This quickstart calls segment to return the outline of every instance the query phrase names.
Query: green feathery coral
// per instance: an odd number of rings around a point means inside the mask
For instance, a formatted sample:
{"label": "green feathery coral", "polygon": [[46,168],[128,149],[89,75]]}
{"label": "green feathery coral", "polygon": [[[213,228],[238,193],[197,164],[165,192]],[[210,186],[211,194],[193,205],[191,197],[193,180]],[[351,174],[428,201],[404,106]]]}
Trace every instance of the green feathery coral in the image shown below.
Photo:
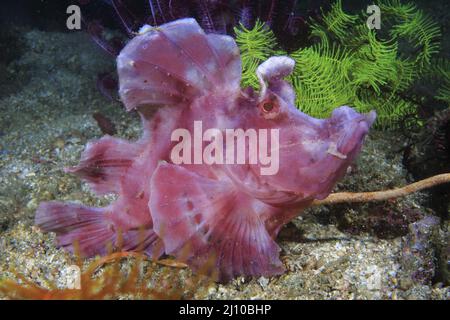
{"label": "green feathery coral", "polygon": [[322,12],[323,23],[320,24],[314,23],[311,26],[312,30],[311,33],[313,36],[317,36],[324,42],[328,42],[330,33],[337,39],[342,42],[348,40],[348,34],[355,25],[358,19],[358,16],[350,15],[346,13],[342,10],[342,5],[341,0],[337,0],[334,4],[329,12],[325,14]]}
{"label": "green feathery coral", "polygon": [[377,39],[376,33],[370,30],[366,30],[365,38],[367,42],[361,45],[355,53],[354,57],[352,75],[352,83],[357,86],[370,87],[379,95],[381,91],[381,86],[387,85],[392,80],[397,80],[397,71],[394,66],[397,58],[398,46],[396,42],[385,42]]}
{"label": "green feathery coral", "polygon": [[420,10],[413,4],[401,4],[399,0],[386,0],[380,2],[380,8],[392,26],[390,34],[396,41],[401,38],[408,40],[413,46],[417,53],[415,61],[419,66],[422,69],[430,64],[432,56],[439,52],[441,33],[439,26],[427,15]]}
{"label": "green feathery coral", "polygon": [[446,102],[449,107],[450,105],[450,59],[439,58],[441,59],[435,59],[431,62],[431,66],[425,76],[428,78],[433,78],[433,81],[439,82],[439,86],[435,98],[442,101]]}
{"label": "green feathery coral", "polygon": [[243,65],[242,86],[251,86],[258,89],[259,83],[255,71],[259,64],[260,64],[274,54],[276,45],[277,45],[275,36],[271,30],[264,23],[257,21],[253,29],[246,29],[241,23],[239,28],[235,28],[236,41],[240,49]]}
{"label": "green feathery coral", "polygon": [[[403,93],[411,87],[417,79],[431,67],[432,58],[439,50],[440,29],[433,21],[413,4],[403,4],[398,0],[383,0],[378,3],[383,13],[383,30],[370,30],[366,25],[367,14],[351,15],[343,11],[341,0],[337,0],[327,13],[323,12],[321,21],[310,21],[311,37],[317,42],[309,47],[301,48],[289,54],[296,62],[296,67],[290,78],[297,95],[297,108],[315,117],[327,117],[333,109],[342,105],[351,105],[362,113],[376,108],[378,115],[377,126],[386,128],[395,127],[401,122],[409,124],[414,123],[419,124],[417,118],[416,103],[403,98]],[[241,50],[243,69],[243,84],[259,88],[255,72],[258,65],[270,56],[284,53],[277,50],[274,34],[259,21],[251,31],[242,26],[236,28],[237,42]],[[433,73],[440,73],[442,78],[446,79],[436,98],[447,101],[449,97],[449,65],[442,62],[440,70]],[[411,44],[411,53],[407,56],[399,52],[399,42]]]}
{"label": "green feathery coral", "polygon": [[353,58],[351,54],[337,46],[329,46],[325,44],[320,44],[291,53],[291,57],[295,59],[296,63],[295,71],[291,78],[291,81],[297,94],[297,107],[304,112],[316,117],[321,117],[325,114],[329,114],[337,106],[346,104],[355,94],[355,87],[348,86],[350,74],[353,62]]}

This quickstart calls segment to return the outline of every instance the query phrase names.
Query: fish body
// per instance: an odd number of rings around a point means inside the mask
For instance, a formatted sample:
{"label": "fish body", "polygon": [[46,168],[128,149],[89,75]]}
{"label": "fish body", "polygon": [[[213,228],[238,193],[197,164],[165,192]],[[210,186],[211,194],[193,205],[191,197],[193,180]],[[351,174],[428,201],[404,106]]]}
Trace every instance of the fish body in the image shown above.
{"label": "fish body", "polygon": [[[73,251],[76,241],[81,252],[87,256],[106,253],[107,243],[120,244],[123,250],[143,249],[148,255],[157,258],[164,254],[172,255],[187,262],[193,269],[199,270],[211,260],[222,282],[239,275],[266,276],[283,273],[284,268],[279,258],[279,249],[275,239],[281,227],[295,217],[315,199],[323,199],[330,193],[337,180],[341,178],[360,150],[363,140],[375,118],[375,112],[363,115],[346,106],[335,109],[330,119],[314,119],[295,108],[295,94],[290,84],[283,79],[293,71],[294,61],[287,56],[272,57],[258,67],[257,72],[261,87],[259,93],[249,88],[241,89],[241,62],[238,48],[231,37],[205,33],[194,19],[181,19],[143,32],[130,41],[117,58],[120,96],[127,110],[137,110],[142,118],[143,136],[134,142],[108,136],[89,143],[82,155],[80,164],[66,170],[82,177],[98,195],[113,193],[119,196],[115,202],[102,209],[55,201],[42,203],[36,213],[36,224],[44,231],[56,232],[59,245]],[[238,140],[233,134],[244,133],[241,148],[237,148]]]}

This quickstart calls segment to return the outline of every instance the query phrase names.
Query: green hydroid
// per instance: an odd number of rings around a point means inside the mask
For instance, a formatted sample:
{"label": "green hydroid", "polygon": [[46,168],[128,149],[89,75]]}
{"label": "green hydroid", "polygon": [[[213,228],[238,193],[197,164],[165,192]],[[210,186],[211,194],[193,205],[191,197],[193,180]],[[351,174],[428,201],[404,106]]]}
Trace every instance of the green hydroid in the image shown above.
{"label": "green hydroid", "polygon": [[[342,105],[351,105],[362,113],[374,109],[378,112],[377,126],[385,128],[396,127],[407,118],[410,123],[420,124],[417,118],[417,104],[401,97],[421,77],[427,74],[438,74],[445,80],[436,98],[447,102],[449,98],[449,60],[433,63],[433,58],[439,50],[441,32],[437,24],[421,10],[411,3],[404,4],[397,0],[385,0],[377,2],[383,13],[382,30],[370,30],[366,25],[367,15],[364,11],[354,16],[343,11],[341,0],[334,2],[329,12],[323,12],[321,21],[309,21],[312,45],[297,50],[288,54],[296,61],[295,70],[290,80],[297,94],[297,107],[304,112],[316,117],[327,117],[333,109]],[[242,25],[236,29],[236,40],[240,48],[243,66],[242,85],[258,88],[258,83],[255,73],[257,66],[270,56],[287,53],[279,50],[273,32],[261,22],[257,22],[253,29],[246,29]],[[399,47],[407,44],[410,48],[400,52]]]}

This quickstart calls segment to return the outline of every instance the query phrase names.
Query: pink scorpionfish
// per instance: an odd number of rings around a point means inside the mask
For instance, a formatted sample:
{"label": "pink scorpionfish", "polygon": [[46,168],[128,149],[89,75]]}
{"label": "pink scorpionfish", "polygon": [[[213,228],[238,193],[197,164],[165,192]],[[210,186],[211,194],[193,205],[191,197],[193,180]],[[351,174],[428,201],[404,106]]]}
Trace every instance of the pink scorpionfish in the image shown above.
{"label": "pink scorpionfish", "polygon": [[[300,214],[313,200],[326,198],[338,179],[342,177],[360,149],[364,138],[375,118],[374,111],[364,116],[345,106],[335,109],[329,119],[314,119],[295,108],[295,94],[290,84],[283,79],[293,71],[294,61],[286,56],[272,57],[260,65],[256,72],[261,87],[259,92],[240,88],[241,64],[239,49],[232,37],[205,33],[194,19],[182,19],[154,28],[147,26],[122,50],[117,60],[121,99],[128,110],[137,110],[142,118],[144,135],[134,143],[109,136],[88,143],[78,166],[65,170],[83,177],[98,195],[116,193],[117,200],[105,208],[95,208],[73,203],[45,202],[38,207],[35,222],[44,232],[56,232],[58,245],[72,251],[75,241],[84,256],[105,254],[109,243],[116,247],[120,241],[122,250],[135,250],[140,247],[150,256],[157,258],[166,253],[186,262],[197,271],[214,255],[213,267],[223,282],[239,275],[268,276],[283,273],[284,268],[279,258],[280,248],[274,240],[282,226]],[[229,129],[240,129],[244,135],[236,152],[230,146],[230,141],[239,145],[237,131]],[[255,136],[268,143],[250,143]]]}

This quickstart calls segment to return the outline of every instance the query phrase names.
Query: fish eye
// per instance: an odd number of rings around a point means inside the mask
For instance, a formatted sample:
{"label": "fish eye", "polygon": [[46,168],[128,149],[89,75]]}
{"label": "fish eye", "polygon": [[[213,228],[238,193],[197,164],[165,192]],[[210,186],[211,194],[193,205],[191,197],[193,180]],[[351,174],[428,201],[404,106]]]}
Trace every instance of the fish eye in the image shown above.
{"label": "fish eye", "polygon": [[277,102],[276,98],[267,98],[260,102],[258,106],[262,113],[263,114],[270,117],[271,118],[275,117],[278,113],[279,109],[278,100]]}
{"label": "fish eye", "polygon": [[262,104],[262,107],[263,111],[267,112],[271,112],[274,108],[274,107],[273,103],[269,101],[270,102],[266,102]]}

